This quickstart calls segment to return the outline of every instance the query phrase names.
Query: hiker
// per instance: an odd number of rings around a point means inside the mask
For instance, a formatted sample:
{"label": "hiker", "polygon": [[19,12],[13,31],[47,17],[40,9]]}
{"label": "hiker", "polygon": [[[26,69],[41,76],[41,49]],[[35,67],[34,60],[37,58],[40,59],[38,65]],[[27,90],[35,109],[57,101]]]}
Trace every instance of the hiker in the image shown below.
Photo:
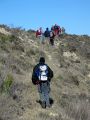
{"label": "hiker", "polygon": [[65,28],[63,26],[61,29],[61,34],[65,34]]}
{"label": "hiker", "polygon": [[44,36],[48,38],[49,36],[50,38],[50,33],[49,28],[46,28],[45,33],[44,31]]}
{"label": "hiker", "polygon": [[44,35],[46,39],[46,42],[48,45],[49,41],[50,33],[49,28],[46,28],[45,33],[44,31]]}
{"label": "hiker", "polygon": [[59,28],[58,35],[59,36],[60,36],[62,31],[61,27],[59,25],[58,30]]}
{"label": "hiker", "polygon": [[53,76],[53,72],[47,64],[45,64],[45,58],[44,57],[40,57],[39,63],[34,67],[32,77],[32,82],[33,84],[38,86],[38,90],[40,97],[40,101],[42,108],[51,107],[50,100],[50,83],[51,79]]}
{"label": "hiker", "polygon": [[38,29],[36,32],[36,38],[40,35],[42,34],[40,33]]}
{"label": "hiker", "polygon": [[54,31],[54,25],[52,25],[51,30]]}
{"label": "hiker", "polygon": [[43,44],[44,38],[42,27],[40,27],[39,30],[36,31],[36,37],[39,38],[41,44],[42,42]]}
{"label": "hiker", "polygon": [[60,27],[60,25],[59,27],[56,23],[54,26],[54,30],[55,36],[59,35]]}
{"label": "hiker", "polygon": [[54,43],[54,37],[55,39],[54,31],[51,30],[50,33],[50,43],[53,47]]}

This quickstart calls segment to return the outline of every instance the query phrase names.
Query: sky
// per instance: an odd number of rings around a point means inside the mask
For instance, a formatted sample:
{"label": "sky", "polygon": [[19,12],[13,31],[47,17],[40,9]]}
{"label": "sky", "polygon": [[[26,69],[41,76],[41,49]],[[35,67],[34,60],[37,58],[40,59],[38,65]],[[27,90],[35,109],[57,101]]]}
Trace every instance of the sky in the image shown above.
{"label": "sky", "polygon": [[4,24],[13,27],[21,27],[27,29],[25,30],[32,29],[36,30],[40,27],[41,27],[45,30],[47,27],[51,28],[51,26],[57,24],[61,27],[63,27],[66,29],[66,33],[70,34],[85,35],[90,35],[90,0],[0,0],[0,24]]}

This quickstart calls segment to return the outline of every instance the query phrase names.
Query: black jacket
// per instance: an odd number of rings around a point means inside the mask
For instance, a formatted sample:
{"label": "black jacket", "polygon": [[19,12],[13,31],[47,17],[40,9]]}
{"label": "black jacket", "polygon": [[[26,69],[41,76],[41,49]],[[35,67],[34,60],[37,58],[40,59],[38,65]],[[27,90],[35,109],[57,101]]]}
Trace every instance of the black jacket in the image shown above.
{"label": "black jacket", "polygon": [[48,30],[47,29],[44,33],[45,38],[46,37],[50,37],[50,31]]}
{"label": "black jacket", "polygon": [[[35,85],[40,83],[40,82],[42,82],[42,81],[39,81],[39,79],[38,76],[35,74],[35,71],[38,69],[38,70],[40,65],[42,65],[42,64],[39,63],[39,64],[38,64],[34,67],[34,69],[33,69],[33,73],[32,73],[32,83]],[[53,78],[53,71],[50,69],[50,67],[47,65],[48,68],[48,81],[50,82],[52,77]],[[43,65],[44,65],[44,64]],[[46,64],[45,64],[46,65]]]}

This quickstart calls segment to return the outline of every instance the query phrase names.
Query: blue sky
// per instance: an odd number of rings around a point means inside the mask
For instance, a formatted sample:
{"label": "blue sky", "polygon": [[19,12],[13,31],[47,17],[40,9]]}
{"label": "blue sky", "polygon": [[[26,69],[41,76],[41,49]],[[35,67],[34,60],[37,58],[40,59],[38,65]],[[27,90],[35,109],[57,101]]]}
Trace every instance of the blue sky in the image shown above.
{"label": "blue sky", "polygon": [[35,29],[35,30],[41,27],[44,29],[47,27],[49,27],[49,28],[56,23],[62,27],[63,26],[66,30],[67,33],[72,34],[82,35],[85,34],[90,35],[90,0],[0,0],[0,24],[4,24],[16,27],[21,27],[27,29]]}

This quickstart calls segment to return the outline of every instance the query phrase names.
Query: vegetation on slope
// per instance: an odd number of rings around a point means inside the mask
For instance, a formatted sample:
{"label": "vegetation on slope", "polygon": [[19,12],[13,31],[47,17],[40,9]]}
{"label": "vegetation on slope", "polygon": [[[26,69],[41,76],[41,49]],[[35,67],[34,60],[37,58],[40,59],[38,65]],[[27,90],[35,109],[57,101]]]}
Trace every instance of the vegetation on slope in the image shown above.
{"label": "vegetation on slope", "polygon": [[[82,36],[72,35],[66,34],[55,38],[55,46],[53,47],[47,44],[48,43],[43,44],[43,52],[41,48],[42,47],[37,38],[35,38],[35,31],[26,31],[19,28],[15,29],[11,29],[4,26],[5,27],[1,26],[6,30],[4,32],[6,33],[0,33],[0,92],[1,90],[0,97],[0,119],[3,120],[58,120],[89,120],[90,116],[90,81],[90,37],[88,36]],[[33,66],[38,62],[40,55],[44,55],[46,59],[46,61],[53,70],[54,72],[54,77],[51,83],[51,97],[53,98],[54,102],[52,108],[47,108],[49,109],[43,110],[41,106],[35,101],[39,99],[36,87],[35,85],[34,87],[31,81],[31,77]],[[6,31],[7,31],[11,34],[6,34],[7,32],[5,32]],[[5,94],[2,93],[4,92]]]}

